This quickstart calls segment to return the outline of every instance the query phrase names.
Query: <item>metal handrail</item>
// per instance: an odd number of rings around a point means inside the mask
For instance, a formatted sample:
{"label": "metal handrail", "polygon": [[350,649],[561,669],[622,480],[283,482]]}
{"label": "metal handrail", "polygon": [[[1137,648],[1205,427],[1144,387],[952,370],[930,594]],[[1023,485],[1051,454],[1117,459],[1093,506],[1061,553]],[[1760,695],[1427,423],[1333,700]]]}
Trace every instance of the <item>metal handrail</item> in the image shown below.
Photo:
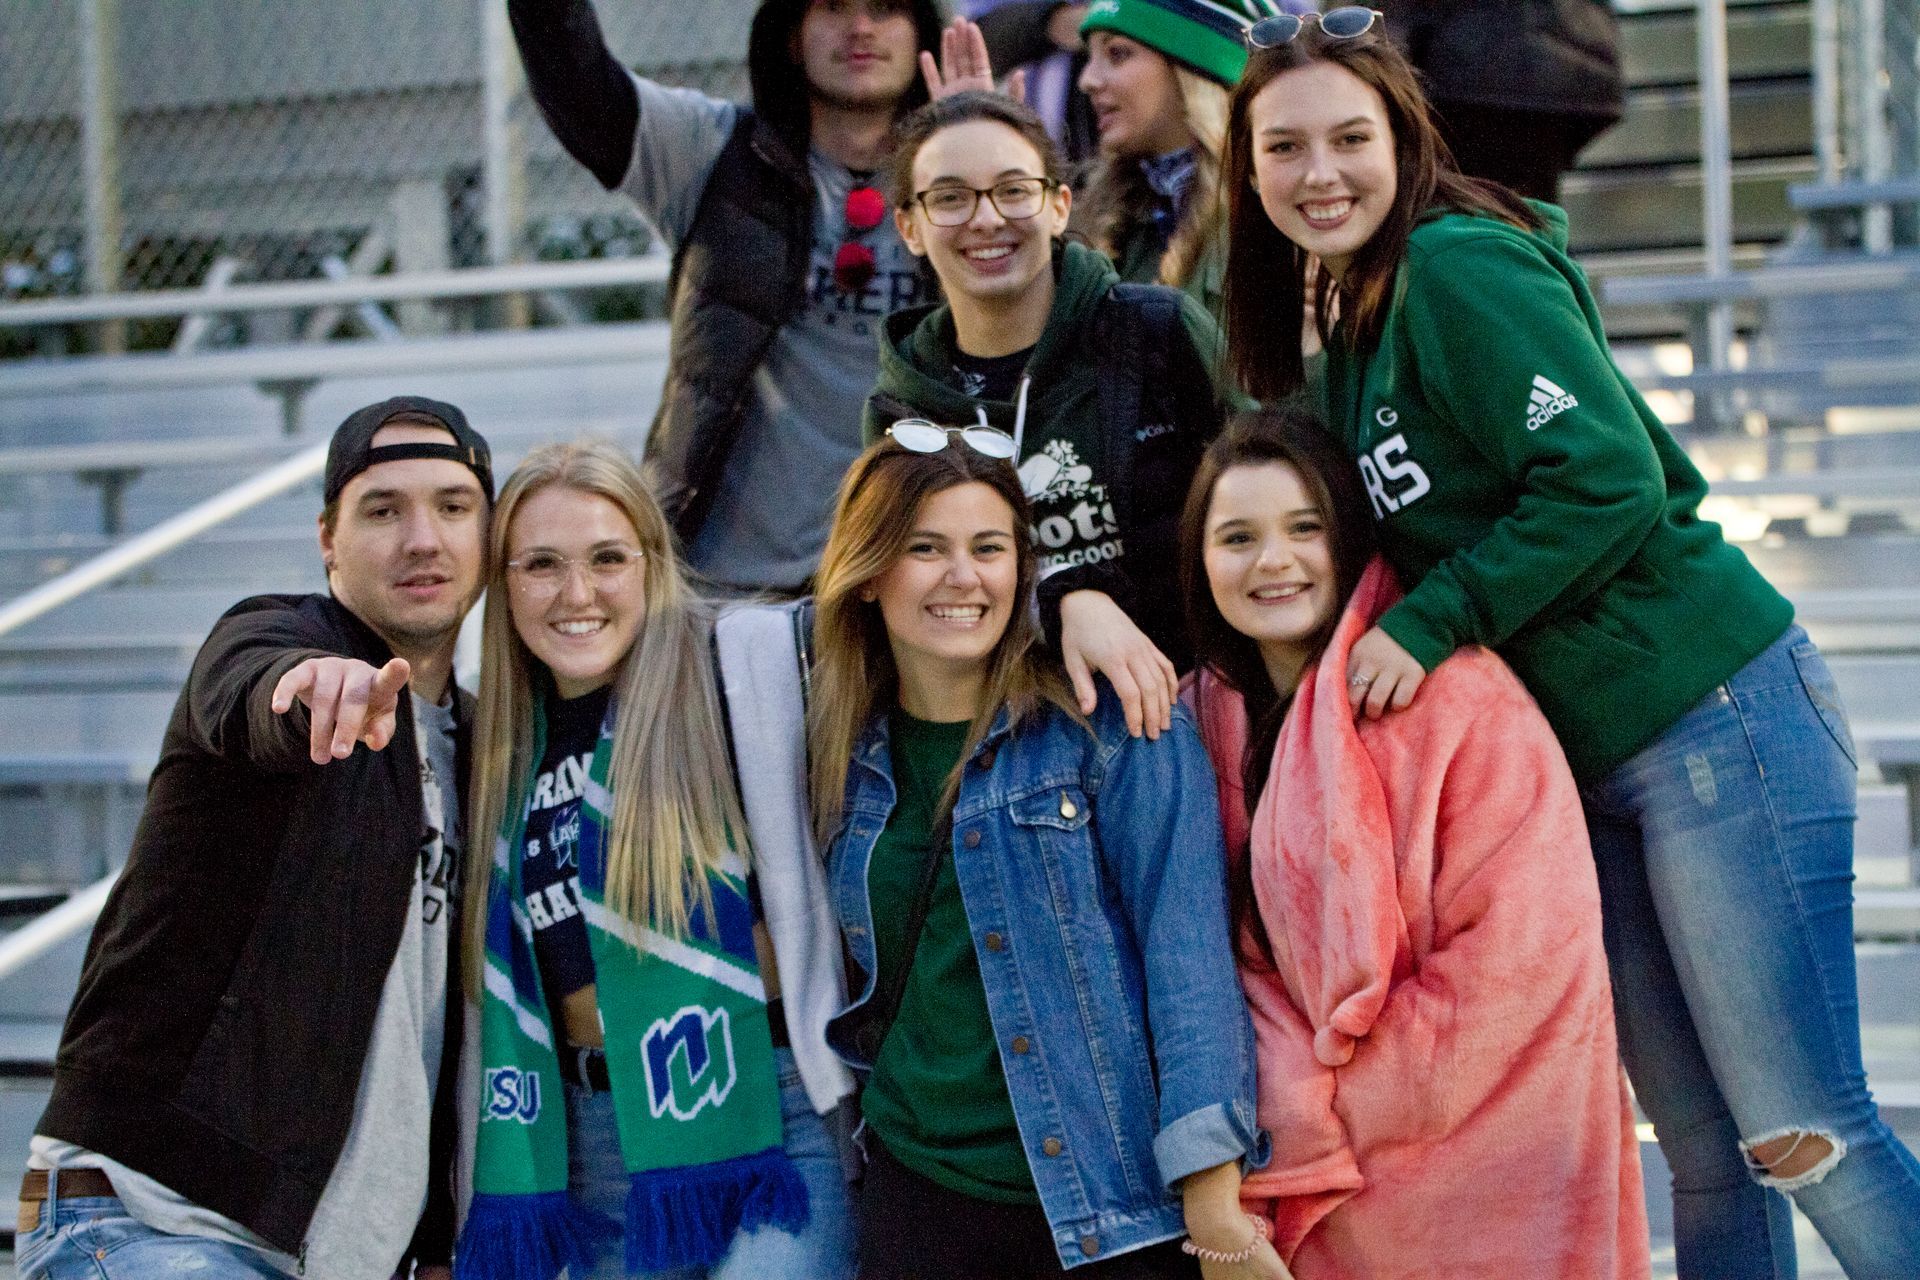
{"label": "metal handrail", "polygon": [[169,552],[200,533],[322,474],[329,445],[320,443],[131,538],[0,607],[0,635],[4,635],[79,596]]}
{"label": "metal handrail", "polygon": [[0,941],[0,983],[91,926],[98,916],[118,875],[116,870],[75,893],[65,901],[36,917]]}
{"label": "metal handrail", "polygon": [[478,297],[540,291],[664,282],[671,264],[663,254],[633,258],[526,264],[312,281],[270,282],[230,285],[214,294],[201,289],[176,289],[0,304],[0,327],[20,327],[110,320],[163,318],[200,313],[212,314],[452,297]]}

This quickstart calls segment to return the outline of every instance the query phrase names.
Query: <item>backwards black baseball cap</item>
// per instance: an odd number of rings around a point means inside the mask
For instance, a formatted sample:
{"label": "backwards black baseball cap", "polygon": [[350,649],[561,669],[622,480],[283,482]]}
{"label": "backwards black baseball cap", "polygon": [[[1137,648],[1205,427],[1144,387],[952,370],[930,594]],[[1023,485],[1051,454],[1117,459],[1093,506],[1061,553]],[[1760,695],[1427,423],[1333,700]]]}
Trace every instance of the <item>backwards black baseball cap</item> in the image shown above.
{"label": "backwards black baseball cap", "polygon": [[[355,411],[336,429],[329,447],[324,479],[324,502],[333,504],[353,477],[379,463],[412,459],[444,459],[464,465],[475,474],[490,503],[495,494],[489,445],[468,423],[462,412],[453,405],[423,397],[399,396]],[[410,424],[443,428],[454,438],[452,443],[422,441],[373,446],[372,441],[379,428],[404,417]]]}

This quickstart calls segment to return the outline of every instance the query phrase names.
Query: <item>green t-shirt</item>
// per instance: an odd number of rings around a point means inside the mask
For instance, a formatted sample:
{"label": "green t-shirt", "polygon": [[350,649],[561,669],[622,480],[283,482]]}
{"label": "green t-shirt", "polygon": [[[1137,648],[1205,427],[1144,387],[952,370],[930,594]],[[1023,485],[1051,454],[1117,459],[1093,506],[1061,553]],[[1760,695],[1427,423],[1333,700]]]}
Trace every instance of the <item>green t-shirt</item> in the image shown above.
{"label": "green t-shirt", "polygon": [[[944,853],[897,1016],[883,1044],[861,1101],[865,1119],[890,1153],[911,1169],[949,1189],[984,1200],[1036,1205],[1038,1198],[1012,1108],[950,845]],[[899,799],[869,861],[868,881],[881,989],[892,979],[908,945],[907,928],[943,786],[965,747],[968,724],[921,721],[896,710],[890,720],[892,769]]]}

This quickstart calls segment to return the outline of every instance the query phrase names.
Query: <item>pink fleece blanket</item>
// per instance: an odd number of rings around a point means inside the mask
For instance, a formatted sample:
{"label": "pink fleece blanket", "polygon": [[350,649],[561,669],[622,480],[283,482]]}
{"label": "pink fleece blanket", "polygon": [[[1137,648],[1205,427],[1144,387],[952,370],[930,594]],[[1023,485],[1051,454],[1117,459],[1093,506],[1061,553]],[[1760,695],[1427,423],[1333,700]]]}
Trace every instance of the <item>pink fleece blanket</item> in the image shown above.
{"label": "pink fleece blanket", "polygon": [[1212,677],[1202,676],[1193,699],[1217,774],[1229,849],[1250,849],[1255,898],[1278,963],[1273,973],[1241,965],[1258,1041],[1259,1120],[1273,1138],[1273,1161],[1244,1184],[1247,1208],[1271,1218],[1276,1243],[1301,1280],[1617,1280],[1650,1275],[1648,1233],[1631,1111],[1617,1053],[1595,875],[1580,803],[1562,752],[1538,707],[1502,660],[1481,647],[1460,650],[1429,675],[1409,709],[1357,723],[1346,702],[1344,678],[1351,646],[1400,594],[1390,570],[1378,559],[1366,572],[1323,659],[1303,679],[1280,735],[1269,779],[1249,828],[1241,783],[1248,728],[1242,698]]}

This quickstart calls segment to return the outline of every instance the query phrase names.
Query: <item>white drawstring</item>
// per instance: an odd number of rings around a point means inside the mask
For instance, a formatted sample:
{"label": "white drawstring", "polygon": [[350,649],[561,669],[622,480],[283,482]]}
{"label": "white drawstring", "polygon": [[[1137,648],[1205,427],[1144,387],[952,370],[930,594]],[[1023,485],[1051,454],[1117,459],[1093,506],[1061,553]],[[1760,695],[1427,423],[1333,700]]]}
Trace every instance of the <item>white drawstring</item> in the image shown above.
{"label": "white drawstring", "polygon": [[1017,470],[1020,464],[1029,385],[1031,381],[1030,376],[1023,376],[1018,393],[1013,437],[1014,443],[1013,462]]}

